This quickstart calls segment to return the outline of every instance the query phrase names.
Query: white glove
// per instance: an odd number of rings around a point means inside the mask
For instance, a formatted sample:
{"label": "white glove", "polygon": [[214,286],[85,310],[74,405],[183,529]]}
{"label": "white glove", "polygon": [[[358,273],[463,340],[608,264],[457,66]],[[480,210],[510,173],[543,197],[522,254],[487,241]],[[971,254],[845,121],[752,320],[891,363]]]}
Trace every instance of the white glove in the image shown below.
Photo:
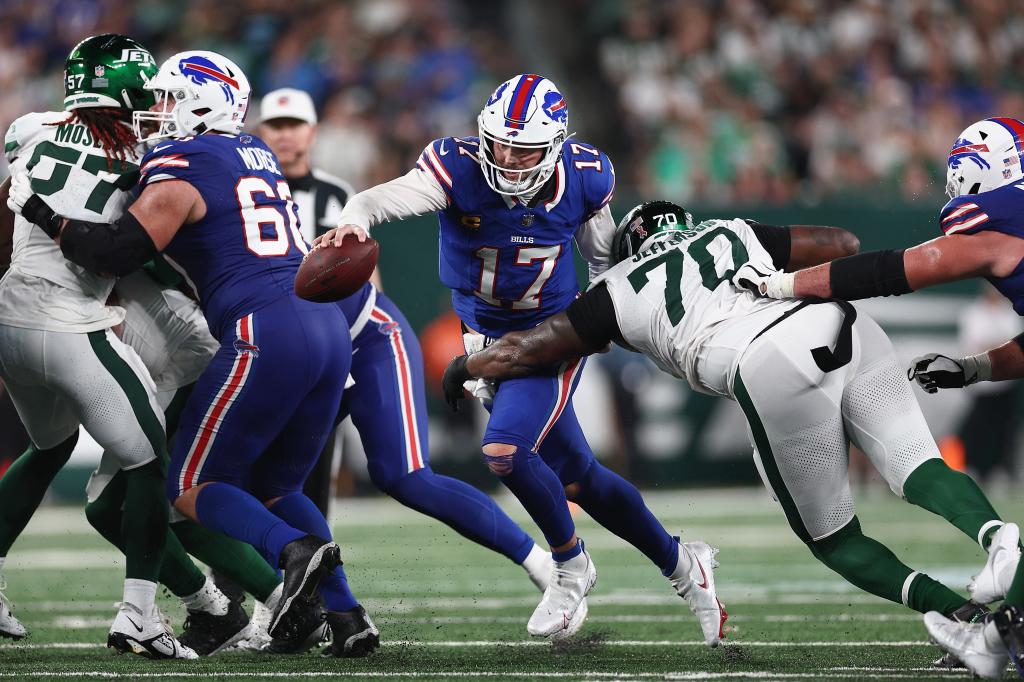
{"label": "white glove", "polygon": [[21,215],[22,210],[26,202],[34,193],[31,187],[30,176],[26,173],[17,173],[11,176],[11,181],[7,203],[8,208],[16,214]]}
{"label": "white glove", "polygon": [[[467,381],[463,385],[464,389],[474,397],[485,403],[492,402],[497,388],[493,381],[482,379],[472,379]],[[483,350],[486,345],[487,337],[481,334],[475,333],[464,333],[463,336],[464,345],[467,355]]]}
{"label": "white glove", "polygon": [[737,286],[748,289],[757,296],[778,299],[793,298],[795,274],[772,270],[763,272],[748,262],[739,268],[732,279],[732,283]]}

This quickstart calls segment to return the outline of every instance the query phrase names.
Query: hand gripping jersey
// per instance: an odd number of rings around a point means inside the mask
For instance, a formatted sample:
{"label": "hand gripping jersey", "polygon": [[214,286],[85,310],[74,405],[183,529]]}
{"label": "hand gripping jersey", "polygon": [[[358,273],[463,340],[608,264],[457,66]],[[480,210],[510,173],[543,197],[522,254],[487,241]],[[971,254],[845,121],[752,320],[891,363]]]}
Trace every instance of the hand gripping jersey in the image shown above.
{"label": "hand gripping jersey", "polygon": [[[1024,239],[1024,182],[1001,187],[984,193],[960,196],[949,201],[940,212],[940,227],[945,235],[972,234],[986,230],[994,231]],[[1012,302],[1015,311],[1020,315],[1024,315],[1024,259],[1009,276],[1001,278],[987,277],[988,281]]]}
{"label": "hand gripping jersey", "polygon": [[433,141],[422,154],[416,166],[435,177],[447,195],[448,207],[439,214],[440,232],[439,267],[441,281],[453,291],[453,307],[460,318],[475,330],[491,336],[531,327],[567,307],[578,293],[571,242],[579,227],[609,202],[614,190],[614,171],[607,155],[590,145],[570,140],[563,144],[561,157],[550,180],[528,204],[501,196],[488,187],[477,158],[478,139],[449,137]]}
{"label": "hand gripping jersey", "polygon": [[218,339],[234,330],[235,321],[286,296],[293,295],[294,275],[308,247],[299,231],[297,215],[290,191],[274,155],[258,137],[206,134],[196,137],[161,142],[143,158],[141,168],[143,186],[165,180],[183,180],[191,184],[201,195],[206,205],[206,215],[196,223],[183,225],[165,249],[164,256],[182,275],[195,291],[211,331]]}
{"label": "hand gripping jersey", "polygon": [[[732,381],[742,351],[760,332],[786,310],[801,303],[792,300],[778,301],[758,298],[730,281],[740,266],[749,261],[762,271],[774,271],[771,258],[745,220],[716,220],[703,221],[691,229],[672,232],[632,258],[618,264],[595,281],[590,287],[605,283],[612,301],[619,329],[625,342],[633,349],[648,356],[665,372],[687,380],[696,391],[731,396]],[[723,371],[701,372],[709,342],[729,350]]]}
{"label": "hand gripping jersey", "polygon": [[[124,163],[116,161],[109,163],[104,152],[85,125],[77,123],[60,123],[68,118],[68,112],[30,113],[16,120],[8,130],[5,139],[5,153],[13,173],[30,174],[33,190],[57,213],[70,218],[99,222],[111,222],[121,216],[132,199],[130,191],[137,179],[138,158],[133,156]],[[108,328],[119,323],[124,315],[120,308],[106,306],[105,302],[114,284],[113,279],[92,274],[65,259],[58,246],[39,228],[29,223],[19,215],[15,220],[11,268],[0,284],[0,324],[55,331],[86,332]]]}

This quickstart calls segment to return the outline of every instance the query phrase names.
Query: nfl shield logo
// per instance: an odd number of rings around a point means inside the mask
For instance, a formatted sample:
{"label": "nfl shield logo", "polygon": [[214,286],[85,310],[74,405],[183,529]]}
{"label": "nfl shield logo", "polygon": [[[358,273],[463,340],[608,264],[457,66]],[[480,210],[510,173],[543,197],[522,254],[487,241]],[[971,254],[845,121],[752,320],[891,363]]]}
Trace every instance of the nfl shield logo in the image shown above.
{"label": "nfl shield logo", "polygon": [[105,66],[101,65],[96,65],[94,69],[95,77],[100,78],[104,77],[105,73]]}
{"label": "nfl shield logo", "polygon": [[521,222],[524,227],[528,227],[533,224],[535,219],[535,215],[531,213],[527,213],[522,216]]}

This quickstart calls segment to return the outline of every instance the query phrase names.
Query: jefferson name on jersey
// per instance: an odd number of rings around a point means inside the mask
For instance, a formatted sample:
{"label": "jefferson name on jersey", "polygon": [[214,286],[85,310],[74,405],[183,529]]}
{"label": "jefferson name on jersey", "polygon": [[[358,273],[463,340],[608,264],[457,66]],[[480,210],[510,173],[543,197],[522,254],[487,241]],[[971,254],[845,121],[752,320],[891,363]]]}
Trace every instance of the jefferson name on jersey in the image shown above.
{"label": "jefferson name on jersey", "polygon": [[550,179],[528,203],[500,196],[489,187],[478,163],[478,138],[447,137],[428,144],[416,166],[437,180],[447,196],[448,208],[440,213],[440,280],[453,291],[453,307],[461,319],[472,328],[490,336],[531,327],[567,307],[578,293],[571,242],[578,229],[609,202],[614,190],[614,171],[606,154],[586,143],[571,141],[563,143],[561,156]]}

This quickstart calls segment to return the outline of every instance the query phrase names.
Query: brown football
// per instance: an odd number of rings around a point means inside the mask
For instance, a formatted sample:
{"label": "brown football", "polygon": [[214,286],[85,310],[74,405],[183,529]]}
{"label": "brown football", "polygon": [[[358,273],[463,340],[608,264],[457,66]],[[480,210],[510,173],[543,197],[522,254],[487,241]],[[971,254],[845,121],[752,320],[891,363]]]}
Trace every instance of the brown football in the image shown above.
{"label": "brown football", "polygon": [[294,285],[295,293],[300,297],[309,301],[325,303],[339,300],[351,295],[366,283],[378,263],[379,245],[377,241],[369,237],[361,243],[354,234],[349,234],[344,237],[341,247],[323,246],[312,249],[304,258],[296,274]]}

